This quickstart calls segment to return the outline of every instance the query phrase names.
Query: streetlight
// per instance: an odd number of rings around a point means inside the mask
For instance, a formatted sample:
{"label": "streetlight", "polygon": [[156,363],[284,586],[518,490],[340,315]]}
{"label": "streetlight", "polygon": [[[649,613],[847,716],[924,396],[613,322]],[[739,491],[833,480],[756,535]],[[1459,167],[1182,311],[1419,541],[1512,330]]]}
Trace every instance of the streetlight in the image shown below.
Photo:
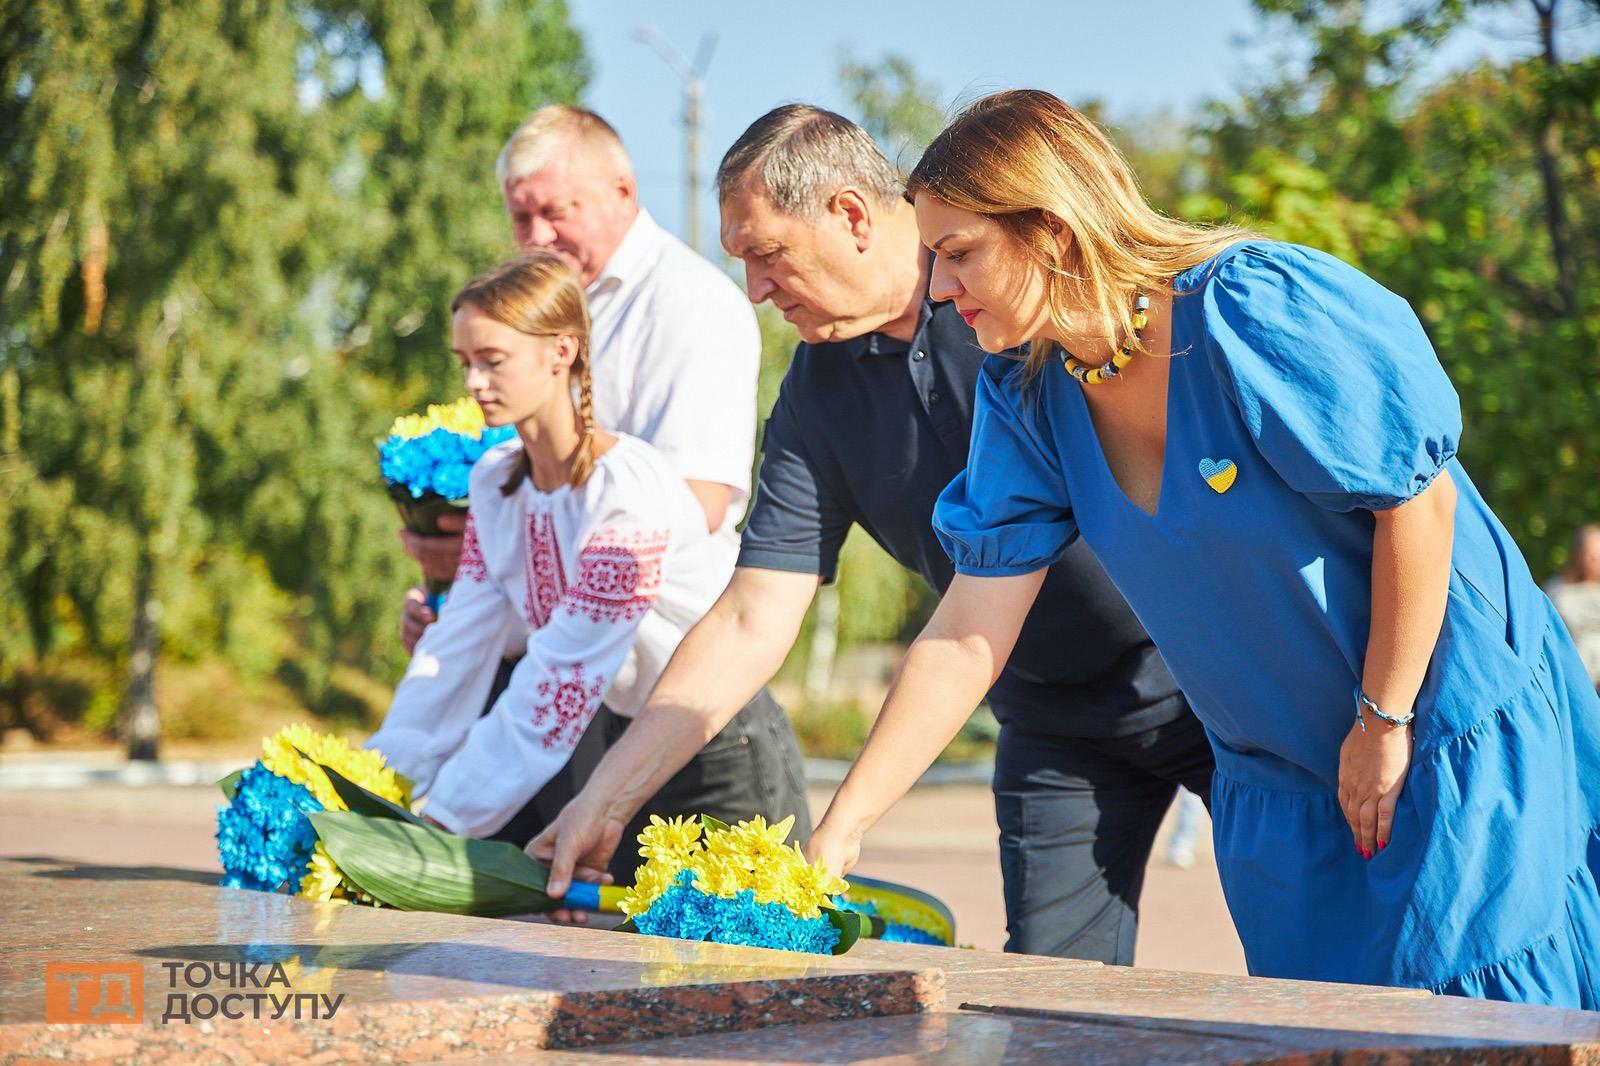
{"label": "streetlight", "polygon": [[684,89],[684,123],[686,166],[686,198],[685,227],[687,242],[693,250],[699,251],[699,161],[701,150],[701,105],[705,83],[705,77],[716,43],[716,33],[708,33],[702,36],[695,60],[692,64],[654,27],[642,26],[635,30],[635,38],[651,46],[682,80]]}

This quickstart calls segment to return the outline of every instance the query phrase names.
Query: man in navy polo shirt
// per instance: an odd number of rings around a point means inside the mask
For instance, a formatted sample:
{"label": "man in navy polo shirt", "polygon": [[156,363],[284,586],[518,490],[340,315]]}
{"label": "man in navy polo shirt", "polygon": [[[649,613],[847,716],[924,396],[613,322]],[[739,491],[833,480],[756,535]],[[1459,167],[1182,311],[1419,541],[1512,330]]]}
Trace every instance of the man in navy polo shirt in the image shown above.
{"label": "man in navy polo shirt", "polygon": [[[553,863],[550,891],[559,896],[572,874],[594,878],[607,865],[638,806],[728,721],[783,663],[820,582],[832,580],[845,534],[858,523],[892,556],[943,592],[955,572],[931,531],[934,501],[967,460],[975,382],[984,354],[952,305],[927,301],[927,263],[899,176],[863,130],[836,114],[805,105],[784,105],[756,121],[725,155],[718,173],[724,247],[744,262],[749,299],[773,302],[802,337],[766,428],[759,482],[734,577],[712,610],[686,637],[632,727],[604,757],[586,786],[529,849]],[[1213,758],[1207,741],[1150,639],[1082,541],[1051,567],[1011,658],[987,699],[1001,725],[994,778],[1010,950],[1132,964],[1139,892],[1155,833],[1179,783],[1208,798]]]}

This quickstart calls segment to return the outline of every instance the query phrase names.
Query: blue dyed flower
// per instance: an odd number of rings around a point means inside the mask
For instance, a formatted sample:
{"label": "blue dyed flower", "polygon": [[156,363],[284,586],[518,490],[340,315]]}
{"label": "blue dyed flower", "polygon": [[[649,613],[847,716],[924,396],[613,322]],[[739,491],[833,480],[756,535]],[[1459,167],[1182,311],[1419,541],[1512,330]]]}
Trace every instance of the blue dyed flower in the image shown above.
{"label": "blue dyed flower", "polygon": [[216,837],[224,873],[223,886],[272,892],[287,882],[291,891],[297,891],[310,862],[318,838],[306,814],[324,809],[307,788],[269,772],[259,760],[239,779],[231,804],[219,810]]}
{"label": "blue dyed flower", "polygon": [[387,483],[403,487],[415,499],[432,492],[448,500],[460,500],[467,496],[469,474],[473,466],[489,448],[512,438],[516,433],[512,426],[484,428],[481,434],[471,435],[440,427],[418,436],[409,437],[393,434],[379,444],[380,469]]}
{"label": "blue dyed flower", "polygon": [[709,941],[830,955],[839,938],[839,930],[825,917],[799,918],[780,902],[758,903],[752,890],[743,890],[731,897],[714,896],[694,888],[695,872],[684,868],[672,884],[648,909],[633,919],[641,933],[697,941]]}
{"label": "blue dyed flower", "polygon": [[[885,931],[878,939],[887,942],[900,942],[938,946],[948,946],[944,940],[928,932],[907,924],[885,919]],[[853,902],[846,900],[837,900],[838,909],[853,911],[870,915],[878,915],[877,907],[869,901]]]}

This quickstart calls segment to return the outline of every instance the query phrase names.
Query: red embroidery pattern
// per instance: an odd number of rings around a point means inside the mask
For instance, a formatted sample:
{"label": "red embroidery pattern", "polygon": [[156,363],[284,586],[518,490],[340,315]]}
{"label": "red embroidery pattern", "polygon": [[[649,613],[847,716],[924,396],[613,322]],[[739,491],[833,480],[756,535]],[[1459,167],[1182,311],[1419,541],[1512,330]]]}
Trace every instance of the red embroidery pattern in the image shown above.
{"label": "red embroidery pattern", "polygon": [[583,664],[577,661],[572,667],[567,677],[563,680],[561,667],[554,668],[552,678],[541,682],[538,688],[539,703],[533,711],[532,722],[535,726],[549,728],[541,743],[546,750],[553,750],[559,745],[570,748],[575,746],[599,706],[604,688],[604,679],[599,677],[586,686]]}
{"label": "red embroidery pattern", "polygon": [[566,583],[552,516],[540,511],[530,517],[528,537],[528,558],[526,567],[527,597],[525,612],[530,623],[538,629],[546,624],[565,593]]}
{"label": "red embroidery pattern", "polygon": [[660,591],[662,560],[669,543],[669,530],[630,532],[604,530],[593,535],[580,553],[578,577],[562,605],[574,614],[585,615],[595,622],[633,621],[649,610]]}
{"label": "red embroidery pattern", "polygon": [[463,532],[463,540],[456,580],[488,581],[488,574],[476,529],[474,517],[469,512]]}

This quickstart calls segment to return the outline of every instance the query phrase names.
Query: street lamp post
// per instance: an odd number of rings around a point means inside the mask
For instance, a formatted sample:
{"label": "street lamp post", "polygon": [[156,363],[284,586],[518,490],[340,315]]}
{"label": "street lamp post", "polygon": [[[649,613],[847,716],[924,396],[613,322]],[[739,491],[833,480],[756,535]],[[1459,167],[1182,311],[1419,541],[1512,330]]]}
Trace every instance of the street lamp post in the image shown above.
{"label": "street lamp post", "polygon": [[716,34],[708,33],[703,36],[694,62],[690,63],[655,27],[644,26],[636,29],[635,37],[649,45],[673,69],[683,83],[684,104],[683,121],[685,140],[685,176],[686,190],[685,221],[686,243],[699,252],[699,210],[702,103],[706,73],[716,44]]}

